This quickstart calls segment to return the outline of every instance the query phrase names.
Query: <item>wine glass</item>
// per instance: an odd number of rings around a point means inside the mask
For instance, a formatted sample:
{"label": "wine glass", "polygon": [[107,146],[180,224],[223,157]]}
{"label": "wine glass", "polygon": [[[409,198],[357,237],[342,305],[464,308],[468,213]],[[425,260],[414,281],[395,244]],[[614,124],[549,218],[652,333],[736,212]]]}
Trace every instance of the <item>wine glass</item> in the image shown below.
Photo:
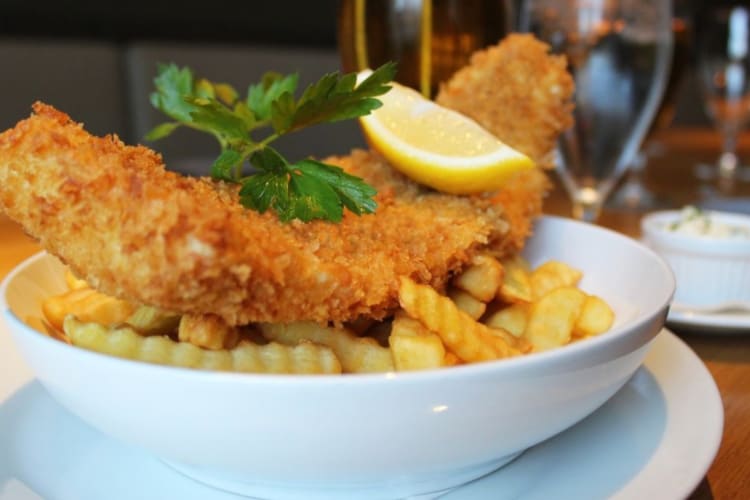
{"label": "wine glass", "polygon": [[736,151],[738,137],[743,128],[750,122],[750,8],[739,4],[711,8],[701,16],[701,29],[699,33],[698,56],[698,66],[705,108],[722,137],[722,151],[714,168],[708,169],[699,167],[697,172],[700,177],[706,179],[718,178],[720,185],[730,186],[737,181],[750,181],[750,167],[741,166]]}
{"label": "wine glass", "polygon": [[672,125],[676,112],[677,100],[683,79],[689,62],[694,31],[693,27],[694,9],[692,0],[673,0],[671,26],[673,37],[673,48],[665,91],[640,150],[635,156],[625,177],[625,181],[606,204],[610,208],[644,211],[669,206],[669,202],[649,189],[644,182],[646,169],[652,158],[665,155],[665,146],[658,139],[657,134]]}
{"label": "wine glass", "polygon": [[398,61],[397,81],[420,91],[429,99],[435,95],[440,83],[449,79],[455,71],[467,64],[472,53],[487,46],[497,43],[510,30],[513,20],[513,7],[509,0],[342,0],[339,4],[338,21],[338,45],[344,71],[359,71],[368,67],[374,68],[388,61]]}
{"label": "wine glass", "polygon": [[558,143],[557,171],[573,203],[573,217],[593,223],[597,220],[604,202],[619,178],[632,163],[657,109],[666,84],[672,50],[671,5],[670,0],[526,0],[521,7],[520,26],[550,44],[554,53],[565,54],[576,85],[573,127],[563,133]]}

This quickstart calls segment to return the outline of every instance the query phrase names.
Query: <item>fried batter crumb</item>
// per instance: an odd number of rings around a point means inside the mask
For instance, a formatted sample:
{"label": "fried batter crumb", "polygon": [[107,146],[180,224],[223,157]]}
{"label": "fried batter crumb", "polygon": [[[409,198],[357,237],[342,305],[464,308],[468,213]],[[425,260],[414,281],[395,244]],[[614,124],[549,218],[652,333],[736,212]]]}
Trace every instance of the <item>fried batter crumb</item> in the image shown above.
{"label": "fried batter crumb", "polygon": [[473,118],[505,143],[529,156],[539,165],[550,165],[550,157],[560,132],[572,126],[572,96],[575,83],[566,68],[566,59],[562,56],[551,56],[547,45],[529,34],[510,34],[499,44],[473,54],[469,65],[456,72],[452,78],[441,86],[436,101],[440,104]]}
{"label": "fried batter crumb", "polygon": [[[33,115],[0,135],[0,208],[93,287],[109,295],[183,314],[215,314],[231,325],[306,320],[341,323],[363,317],[382,319],[396,309],[399,280],[402,275],[442,290],[448,280],[480,251],[501,254],[522,248],[549,184],[541,169],[517,175],[501,191],[480,196],[462,197],[438,193],[420,186],[393,169],[376,152],[360,150],[325,160],[363,178],[377,189],[377,213],[359,216],[347,212],[340,224],[322,221],[281,223],[273,213],[260,214],[239,205],[236,187],[203,178],[189,178],[166,170],[159,155],[146,147],[124,145],[116,136],[94,137],[63,113],[44,103],[35,103]],[[554,137],[569,122],[569,85],[559,74],[562,62],[547,55],[544,46],[524,36],[515,37],[474,57],[470,67],[461,71],[444,86],[438,101],[473,117],[507,143],[539,161],[552,149]]]}

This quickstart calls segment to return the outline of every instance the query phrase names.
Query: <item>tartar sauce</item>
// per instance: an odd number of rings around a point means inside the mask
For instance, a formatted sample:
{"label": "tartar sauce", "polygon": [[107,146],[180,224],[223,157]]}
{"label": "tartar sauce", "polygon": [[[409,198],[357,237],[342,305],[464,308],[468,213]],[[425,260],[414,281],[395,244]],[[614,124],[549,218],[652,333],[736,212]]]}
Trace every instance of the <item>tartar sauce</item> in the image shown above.
{"label": "tartar sauce", "polygon": [[714,238],[729,238],[750,239],[750,227],[726,223],[711,218],[710,214],[694,206],[686,206],[681,211],[679,219],[667,225],[667,229],[681,234]]}

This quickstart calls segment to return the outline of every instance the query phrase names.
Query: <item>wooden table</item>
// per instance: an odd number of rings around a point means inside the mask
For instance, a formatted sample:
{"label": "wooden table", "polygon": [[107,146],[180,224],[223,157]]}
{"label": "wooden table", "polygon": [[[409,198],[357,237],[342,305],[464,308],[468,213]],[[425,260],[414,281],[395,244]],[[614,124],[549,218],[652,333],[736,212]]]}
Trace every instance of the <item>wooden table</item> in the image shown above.
{"label": "wooden table", "polygon": [[[715,379],[723,398],[725,413],[724,437],[717,457],[704,480],[690,498],[694,500],[747,498],[750,493],[750,333],[720,336],[713,334],[697,335],[676,331],[690,345],[706,364]],[[672,130],[657,137],[664,146],[664,154],[653,159],[646,171],[646,185],[675,207],[696,201],[702,186],[692,175],[692,169],[697,160],[712,161],[718,156],[719,140],[714,134],[706,130]],[[0,213],[0,279],[18,263],[40,249],[37,244],[22,233],[19,228]],[[608,210],[602,214],[601,224],[635,237],[639,236],[639,221],[642,214],[636,210]],[[566,215],[570,213],[570,206],[559,185],[548,198],[546,212]],[[750,161],[750,135],[745,135],[740,143],[745,160]],[[750,197],[750,185],[740,186],[733,195]]]}
{"label": "wooden table", "polygon": [[[721,393],[725,412],[724,436],[717,456],[705,479],[691,496],[691,500],[750,498],[750,329],[744,334],[719,335],[682,332],[672,326],[672,330],[680,336],[704,361],[715,380]],[[700,129],[667,130],[655,138],[663,148],[662,154],[651,159],[645,170],[645,184],[664,204],[664,208],[677,208],[689,203],[699,202],[703,192],[712,192],[722,199],[742,199],[750,212],[750,183],[739,184],[727,191],[721,191],[711,182],[701,182],[692,173],[697,162],[714,162],[718,156],[720,145],[719,137],[711,131]],[[603,225],[635,237],[640,236],[640,220],[642,212],[635,210],[605,208],[599,221]],[[559,184],[546,205],[547,212],[566,215],[570,214],[570,205]],[[740,153],[746,164],[750,162],[750,134],[744,134],[740,144]]]}

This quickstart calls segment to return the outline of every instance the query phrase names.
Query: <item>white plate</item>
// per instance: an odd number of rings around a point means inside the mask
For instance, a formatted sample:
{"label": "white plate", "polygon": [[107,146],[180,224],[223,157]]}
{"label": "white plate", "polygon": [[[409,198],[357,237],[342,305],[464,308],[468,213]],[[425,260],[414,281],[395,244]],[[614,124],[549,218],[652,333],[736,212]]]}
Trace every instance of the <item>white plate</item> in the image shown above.
{"label": "white plate", "polygon": [[668,314],[667,320],[667,324],[680,332],[705,333],[727,334],[750,333],[750,312],[739,310],[728,311],[713,313],[708,313],[682,310],[677,308],[671,308]]}
{"label": "white plate", "polygon": [[[686,497],[703,478],[718,449],[723,429],[723,409],[716,385],[700,359],[676,336],[665,330],[654,340],[644,365],[619,393],[593,414],[569,430],[529,450],[503,469],[446,494],[444,500],[463,500],[511,498],[538,499],[558,498],[677,499]],[[0,330],[0,500],[118,500],[141,499],[228,500],[240,497],[204,486],[180,475],[147,453],[104,436],[68,413],[48,396],[19,357],[6,332]]]}

